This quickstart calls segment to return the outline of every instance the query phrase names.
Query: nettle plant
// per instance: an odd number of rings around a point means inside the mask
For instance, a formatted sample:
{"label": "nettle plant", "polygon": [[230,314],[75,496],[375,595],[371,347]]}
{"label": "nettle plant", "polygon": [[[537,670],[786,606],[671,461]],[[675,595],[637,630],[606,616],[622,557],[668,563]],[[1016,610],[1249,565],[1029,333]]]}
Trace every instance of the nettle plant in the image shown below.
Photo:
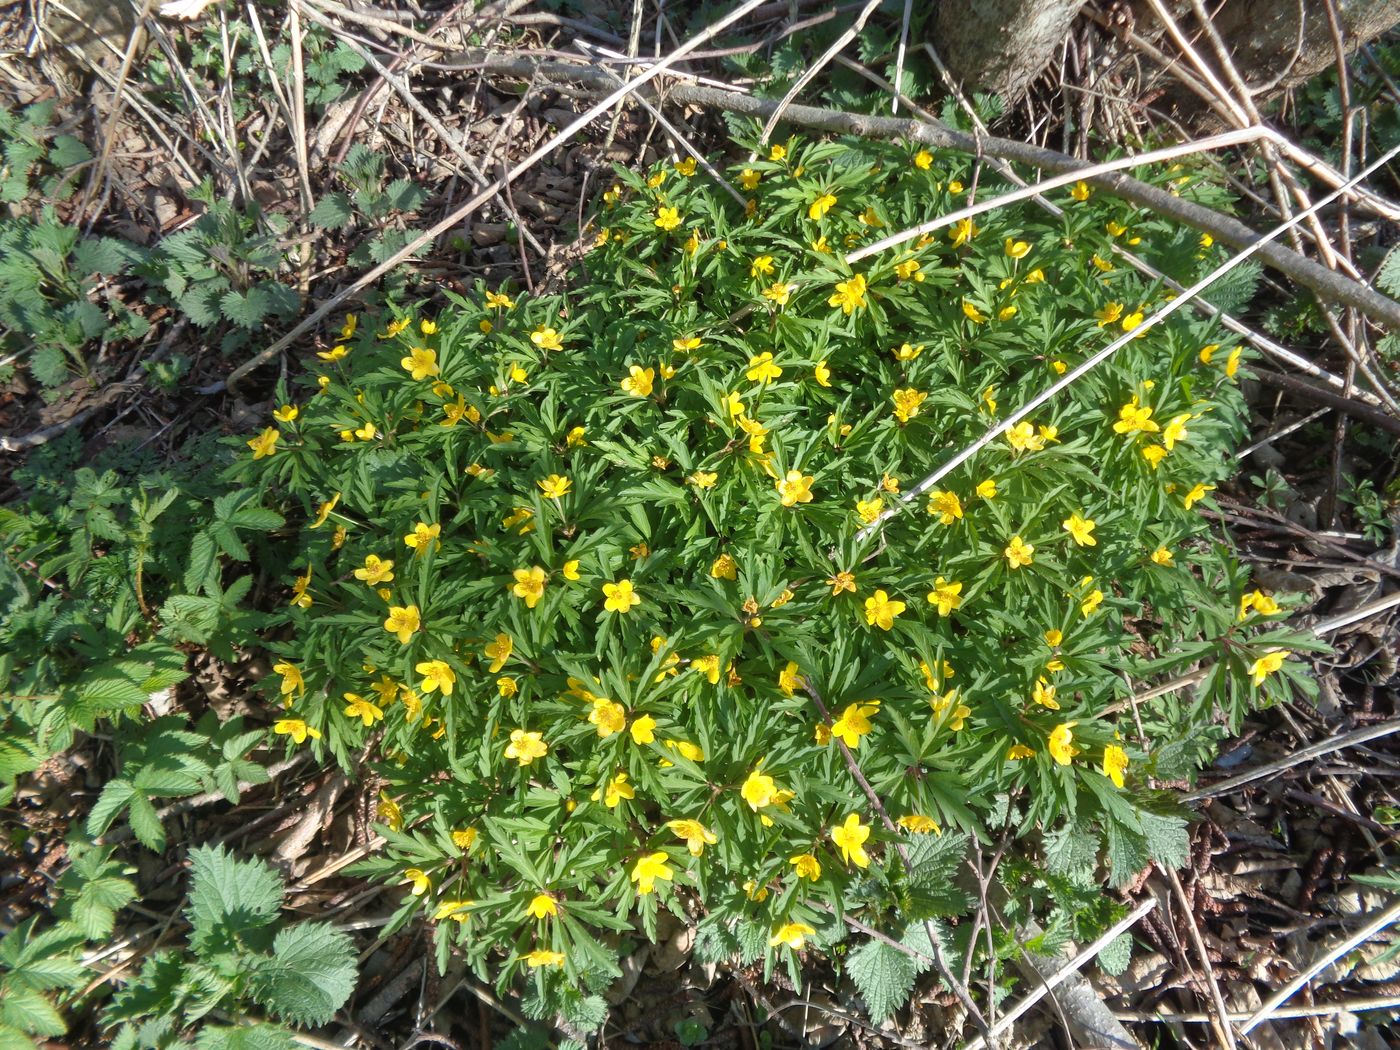
{"label": "nettle plant", "polygon": [[[686,162],[619,178],[605,196],[597,242],[568,294],[530,298],[504,287],[451,301],[433,320],[413,311],[347,325],[236,468],[306,511],[270,692],[284,704],[275,732],[352,765],[367,753],[383,781],[383,853],[360,869],[410,886],[401,917],[420,911],[435,923],[440,960],[458,945],[477,969],[532,973],[537,1003],[580,1023],[594,1016],[633,923],[652,935],[660,907],[701,923],[700,953],[795,963],[797,950],[837,944],[853,911],[927,956],[933,934],[958,964],[968,945],[967,853],[971,840],[1013,843],[1000,870],[1006,918],[1040,916],[1047,946],[1121,914],[1097,887],[1185,857],[1185,821],[1151,779],[1185,777],[1249,707],[1307,686],[1298,637],[1277,627],[1281,604],[1250,586],[1199,510],[1233,468],[1225,453],[1244,430],[1241,355],[1208,322],[1180,314],[1147,332],[914,501],[901,495],[1074,365],[1140,322],[1165,293],[1114,260],[1118,241],[1189,277],[1218,255],[1197,236],[1079,187],[1063,194],[1064,219],[1007,207],[847,266],[843,252],[963,205],[974,178],[967,159],[893,145],[787,142],[731,176],[750,201],[741,207]],[[877,1014],[900,1006],[921,962],[873,939],[847,960]],[[1202,663],[1210,669],[1190,700],[1128,704],[1131,678]],[[1156,178],[1212,202],[1220,193],[1179,167]]]}

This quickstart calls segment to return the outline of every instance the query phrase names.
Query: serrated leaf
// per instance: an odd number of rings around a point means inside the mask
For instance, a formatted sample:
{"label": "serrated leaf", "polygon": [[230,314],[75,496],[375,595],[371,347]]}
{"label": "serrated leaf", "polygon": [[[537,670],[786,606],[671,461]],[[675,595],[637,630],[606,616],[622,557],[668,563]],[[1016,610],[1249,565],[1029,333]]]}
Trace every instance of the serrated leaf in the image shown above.
{"label": "serrated leaf", "polygon": [[227,319],[240,327],[251,330],[258,328],[272,310],[272,303],[268,295],[261,287],[256,286],[243,293],[233,290],[226,292],[220,300],[220,308]]}
{"label": "serrated leaf", "polygon": [[426,201],[428,194],[423,188],[405,179],[397,179],[390,183],[385,191],[388,200],[392,208],[404,212],[414,212]]}
{"label": "serrated leaf", "polygon": [[1105,824],[1108,857],[1110,869],[1109,882],[1112,887],[1126,886],[1152,859],[1144,836],[1116,820],[1107,820]]}
{"label": "serrated leaf", "polygon": [[297,1045],[290,1032],[282,1027],[264,1023],[232,1027],[204,1025],[195,1038],[195,1046],[200,1050],[293,1050]]}
{"label": "serrated leaf", "polygon": [[185,590],[194,593],[201,591],[209,593],[214,589],[218,552],[214,539],[207,530],[201,530],[194,535],[190,545],[189,559],[184,576]]}
{"label": "serrated leaf", "polygon": [[1111,976],[1117,976],[1125,972],[1131,960],[1133,940],[1130,931],[1125,931],[1112,941],[1101,951],[1096,960],[1100,969],[1105,973]]}
{"label": "serrated leaf", "polygon": [[59,134],[50,141],[47,159],[49,163],[58,168],[72,167],[92,159],[92,154],[82,141],[69,134]]}
{"label": "serrated leaf", "polygon": [[259,928],[267,925],[275,919],[281,907],[283,887],[281,878],[263,861],[237,859],[220,847],[199,847],[190,852],[192,876],[189,907],[186,913],[193,927],[192,944],[196,949],[224,938],[227,932]]}
{"label": "serrated leaf", "polygon": [[115,779],[107,782],[89,814],[86,826],[89,834],[95,837],[104,833],[135,793],[134,786],[127,780]]}
{"label": "serrated leaf", "polygon": [[881,941],[869,940],[849,955],[846,969],[865,1001],[872,1020],[883,1021],[907,1002],[916,974],[915,962],[909,955]]}
{"label": "serrated leaf", "polygon": [[[38,991],[13,982],[5,986],[5,994],[0,996],[0,1027],[7,1026],[32,1035],[54,1037],[62,1035],[66,1030],[66,1023],[50,1001]],[[34,1050],[31,1042],[27,1050]]]}
{"label": "serrated leaf", "polygon": [[316,1025],[328,1023],[354,990],[356,977],[355,954],[351,940],[346,934],[324,923],[302,923],[279,931],[274,941],[272,958],[260,963],[254,975],[254,995],[258,1002],[279,1017],[297,1024]]}
{"label": "serrated leaf", "polygon": [[153,803],[142,794],[133,794],[129,802],[128,822],[136,839],[149,849],[159,853],[164,851],[166,840],[164,829]]}
{"label": "serrated leaf", "polygon": [[310,221],[316,226],[327,229],[340,229],[349,224],[353,218],[353,210],[346,194],[339,192],[333,192],[322,197],[309,214]]}

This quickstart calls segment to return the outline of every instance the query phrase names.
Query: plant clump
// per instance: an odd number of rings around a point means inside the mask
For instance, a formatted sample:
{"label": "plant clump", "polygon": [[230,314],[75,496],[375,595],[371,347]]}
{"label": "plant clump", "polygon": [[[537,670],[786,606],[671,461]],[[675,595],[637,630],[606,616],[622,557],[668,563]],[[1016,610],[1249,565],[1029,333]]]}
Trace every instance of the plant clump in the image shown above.
{"label": "plant clump", "polygon": [[[701,916],[701,954],[793,962],[796,950],[841,942],[851,912],[928,952],[928,919],[971,912],[957,875],[970,840],[1008,839],[1008,912],[1103,926],[1117,916],[1095,887],[1185,857],[1185,821],[1152,780],[1189,776],[1246,708],[1308,684],[1275,598],[1251,587],[1204,511],[1234,467],[1226,454],[1244,430],[1243,354],[1208,321],[1178,313],[1144,333],[925,490],[920,481],[1112,339],[1135,330],[1166,296],[1114,253],[1126,244],[1182,280],[1215,263],[1217,250],[1196,235],[1079,185],[1056,195],[1062,218],[1005,206],[846,264],[845,253],[968,204],[976,177],[969,160],[896,145],[790,141],[728,174],[741,203],[688,162],[620,175],[603,197],[595,243],[565,294],[531,296],[505,286],[378,318],[351,318],[248,446],[238,471],[303,520],[274,648],[280,735],[354,765],[367,755],[384,784],[380,814],[385,849],[361,869],[409,887],[403,911],[435,922],[441,960],[455,944],[505,982],[522,971],[585,1017],[616,968],[618,934],[636,921],[653,934],[658,908]],[[1209,669],[1192,700],[1129,704],[1131,679],[1202,663]],[[1215,204],[1222,192],[1179,166],[1147,177]],[[856,978],[881,969],[872,940],[850,959]]]}

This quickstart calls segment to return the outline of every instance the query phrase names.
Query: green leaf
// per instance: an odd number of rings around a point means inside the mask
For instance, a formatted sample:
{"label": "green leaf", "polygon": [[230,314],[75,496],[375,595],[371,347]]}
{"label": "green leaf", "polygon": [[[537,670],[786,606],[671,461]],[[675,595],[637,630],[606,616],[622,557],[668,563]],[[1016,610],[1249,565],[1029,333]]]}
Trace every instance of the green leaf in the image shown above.
{"label": "green leaf", "polygon": [[135,794],[134,786],[127,780],[115,779],[107,782],[89,814],[86,826],[89,835],[96,836],[102,835]]}
{"label": "green leaf", "polygon": [[259,964],[254,976],[254,994],[259,1003],[278,1016],[297,1024],[316,1025],[328,1023],[354,990],[356,977],[355,953],[349,936],[325,923],[303,923],[281,930],[274,941],[272,958]]}
{"label": "green leaf", "polygon": [[[31,1035],[54,1037],[62,1035],[68,1029],[62,1017],[50,1001],[38,991],[14,982],[8,982],[3,989],[4,994],[0,996],[0,1030],[9,1027]],[[34,1050],[31,1042],[28,1050]]]}
{"label": "green leaf", "polygon": [[256,860],[238,860],[221,847],[198,847],[190,852],[192,879],[187,915],[193,928],[191,942],[197,951],[217,938],[222,940],[228,933],[263,927],[272,922],[280,911],[283,893],[282,880],[266,863]]}
{"label": "green leaf", "polygon": [[164,829],[152,802],[142,794],[135,794],[130,798],[128,817],[128,822],[137,840],[150,849],[157,852],[163,852],[166,841]]}
{"label": "green leaf", "polygon": [[907,1002],[916,974],[916,963],[909,955],[883,942],[871,939],[850,954],[847,961],[847,970],[864,1000],[873,1020],[883,1021]]}
{"label": "green leaf", "polygon": [[342,192],[332,192],[321,198],[309,214],[310,221],[318,227],[330,229],[339,229],[349,224],[353,217],[353,211],[348,197]]}
{"label": "green leaf", "polygon": [[233,1027],[205,1025],[195,1037],[195,1046],[200,1050],[292,1050],[297,1046],[291,1032],[279,1026],[263,1023]]}
{"label": "green leaf", "polygon": [[220,300],[220,306],[225,317],[238,326],[251,330],[259,327],[272,309],[271,299],[263,289],[255,286],[243,294],[230,289]]}
{"label": "green leaf", "polygon": [[918,836],[908,846],[909,869],[907,874],[909,907],[912,917],[921,918],[962,914],[971,906],[972,898],[968,890],[958,884],[957,878],[965,857],[969,839],[964,833],[948,833],[941,836],[931,835]]}

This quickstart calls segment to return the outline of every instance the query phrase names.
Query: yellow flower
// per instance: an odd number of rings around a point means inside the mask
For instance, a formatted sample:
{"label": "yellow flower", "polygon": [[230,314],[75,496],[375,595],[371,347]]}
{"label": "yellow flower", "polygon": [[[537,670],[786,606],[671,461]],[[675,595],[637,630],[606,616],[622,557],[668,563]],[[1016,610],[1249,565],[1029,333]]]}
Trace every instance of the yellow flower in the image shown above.
{"label": "yellow flower", "polygon": [[936,489],[930,493],[927,511],[929,515],[939,515],[939,524],[952,525],[957,520],[961,520],[964,516],[964,510],[960,499],[955,492]]}
{"label": "yellow flower", "polygon": [[778,379],[782,373],[782,369],[774,363],[772,352],[765,352],[751,358],[746,376],[748,380],[762,384]]}
{"label": "yellow flower", "polygon": [[677,208],[661,206],[657,209],[654,225],[664,231],[673,230],[681,224],[681,219]]}
{"label": "yellow flower", "polygon": [[1118,745],[1109,745],[1105,747],[1102,763],[1102,772],[1107,777],[1120,789],[1124,788],[1124,775],[1129,765],[1129,759],[1125,750]]}
{"label": "yellow flower", "polygon": [[685,841],[688,850],[692,856],[702,856],[705,845],[713,845],[718,841],[715,834],[703,826],[700,821],[692,819],[678,819],[669,821],[664,825],[679,838]]}
{"label": "yellow flower", "polygon": [[1083,518],[1077,511],[1062,522],[1062,528],[1070,534],[1075,544],[1081,546],[1097,546],[1097,540],[1092,535],[1097,523],[1092,519]]}
{"label": "yellow flower", "polygon": [[690,157],[673,165],[674,170],[683,177],[692,177],[696,172],[697,166],[697,162],[694,157]]}
{"label": "yellow flower", "polygon": [[751,169],[744,169],[740,175],[740,183],[744,190],[751,191],[755,189],[759,183],[762,176],[760,172],[756,172]]}
{"label": "yellow flower", "polygon": [[1010,320],[1018,312],[1018,308],[1013,305],[1008,305],[1000,310],[997,315],[999,320],[1004,321]]}
{"label": "yellow flower", "polygon": [[710,654],[691,659],[691,669],[706,676],[710,684],[718,684],[720,669],[719,658],[717,654]]}
{"label": "yellow flower", "polygon": [[431,881],[428,875],[418,868],[407,868],[403,873],[403,881],[407,882],[412,884],[412,896],[423,896],[431,887]]}
{"label": "yellow flower", "polygon": [[784,696],[792,697],[801,683],[801,674],[799,666],[796,662],[788,661],[779,674],[777,684]]}
{"label": "yellow flower", "polygon": [[595,790],[590,797],[595,802],[601,797],[606,807],[610,809],[616,808],[623,799],[633,799],[635,795],[634,789],[628,782],[628,775],[624,772],[620,772],[613,777],[602,790]]}
{"label": "yellow flower", "polygon": [[523,767],[544,756],[549,749],[540,732],[531,732],[520,729],[511,730],[508,744],[504,753],[506,759],[516,761]]}
{"label": "yellow flower", "polygon": [[712,564],[710,571],[712,577],[725,579],[733,581],[737,579],[737,564],[730,554],[724,552]]}
{"label": "yellow flower", "polygon": [[753,259],[750,265],[750,274],[751,278],[756,278],[761,276],[770,275],[774,272],[774,264],[773,257],[769,255],[759,255]]}
{"label": "yellow flower", "polygon": [[824,234],[811,243],[812,250],[819,253],[829,253],[830,249]]}
{"label": "yellow flower", "polygon": [[629,367],[629,373],[627,377],[621,380],[620,386],[624,392],[637,397],[649,397],[653,391],[655,375],[654,369],[634,365]]}
{"label": "yellow flower", "polygon": [[[505,293],[487,291],[485,294],[485,304],[487,308],[494,309],[513,309],[516,303]],[[558,347],[553,347],[553,349],[558,349]]]}
{"label": "yellow flower", "polygon": [[926,834],[930,832],[941,835],[941,827],[933,818],[920,814],[911,814],[899,817],[895,823],[914,834]]}
{"label": "yellow flower", "polygon": [[298,577],[294,583],[292,600],[288,603],[304,609],[310,608],[313,603],[312,596],[307,592],[312,578],[312,570],[309,566],[305,574]]}
{"label": "yellow flower", "polygon": [[383,710],[371,701],[357,694],[348,692],[343,694],[344,698],[348,703],[344,710],[345,716],[349,718],[359,718],[367,729],[383,718]]}
{"label": "yellow flower", "polygon": [[566,957],[563,953],[545,949],[534,949],[521,957],[531,969],[535,969],[547,966],[554,966],[558,967],[564,964]]}
{"label": "yellow flower", "polygon": [[434,921],[440,921],[444,919],[451,919],[461,923],[466,922],[469,917],[466,910],[475,904],[475,900],[465,899],[459,900],[445,900],[439,904],[432,917]]}
{"label": "yellow flower", "polygon": [[[675,751],[688,760],[694,762],[704,761],[705,757],[704,751],[698,746],[688,742],[667,739],[663,742],[665,747],[669,750]],[[673,764],[663,758],[660,763],[663,768]]]}
{"label": "yellow flower", "polygon": [[817,363],[814,369],[814,377],[818,384],[828,389],[831,385],[831,372],[827,365],[827,360],[823,359]]}
{"label": "yellow flower", "polygon": [[797,285],[792,285],[779,281],[762,290],[761,295],[779,306],[787,305],[790,299],[791,292],[795,289]]}
{"label": "yellow flower", "polygon": [[1155,470],[1168,453],[1166,448],[1160,445],[1153,444],[1145,446],[1140,450],[1143,457],[1147,462],[1151,469]]}
{"label": "yellow flower", "polygon": [[1240,601],[1240,619],[1244,620],[1251,608],[1261,615],[1273,615],[1281,612],[1280,607],[1273,598],[1256,589],[1251,593],[1243,594]]}
{"label": "yellow flower", "polygon": [[281,407],[272,413],[273,417],[280,422],[289,423],[295,420],[299,414],[299,409],[294,405],[289,404]]}
{"label": "yellow flower", "polygon": [[278,430],[273,427],[267,427],[257,437],[244,442],[253,452],[253,458],[256,460],[273,455],[277,449],[277,443],[280,437]]}
{"label": "yellow flower", "polygon": [[894,403],[894,415],[901,424],[906,423],[911,419],[919,414],[922,403],[926,400],[928,394],[912,388],[896,389],[891,397]]}
{"label": "yellow flower", "polygon": [[512,588],[512,593],[525,601],[527,608],[534,609],[542,597],[547,575],[545,570],[538,566],[533,566],[527,569],[517,569],[513,571],[515,582]]}
{"label": "yellow flower", "polygon": [[1191,418],[1191,413],[1187,412],[1175,416],[1162,430],[1162,443],[1168,451],[1173,450],[1177,441],[1184,441],[1188,436],[1186,424]]}
{"label": "yellow flower", "polygon": [[440,690],[444,696],[451,696],[456,680],[456,676],[453,670],[444,660],[433,660],[417,663],[414,669],[423,677],[420,683],[420,690],[425,694]]}
{"label": "yellow flower", "polygon": [[1024,280],[1027,285],[1043,283],[1045,279],[1045,275],[1043,269],[1039,268],[1035,268],[1027,273]]}
{"label": "yellow flower", "polygon": [[299,697],[305,694],[305,682],[300,670],[293,664],[284,660],[273,664],[273,672],[283,677],[280,686],[280,695],[287,696],[295,691]]}
{"label": "yellow flower", "polygon": [[976,486],[975,491],[976,495],[983,499],[990,500],[995,498],[997,494],[997,485],[995,479],[988,479],[981,482]]}
{"label": "yellow flower", "polygon": [[1219,344],[1209,344],[1201,349],[1198,356],[1201,364],[1208,365],[1211,363],[1214,353],[1219,349]]}
{"label": "yellow flower", "polygon": [[1038,705],[1051,710],[1060,710],[1060,705],[1056,699],[1056,687],[1044,678],[1039,676],[1033,688],[1032,700]]}
{"label": "yellow flower", "polygon": [[844,591],[856,592],[856,580],[854,574],[848,571],[839,571],[825,582],[832,587],[832,597],[836,597]]}
{"label": "yellow flower", "polygon": [[913,258],[908,258],[895,265],[895,273],[898,280],[902,281],[913,280],[916,284],[925,281],[925,275],[921,271],[921,264]]}
{"label": "yellow flower", "polygon": [[[805,945],[805,938],[816,933],[814,928],[803,922],[788,922],[775,929],[769,941],[769,947],[776,947],[784,945],[794,950],[802,950]],[[762,896],[751,894],[751,899],[762,900],[767,896],[767,890],[758,890]],[[745,884],[747,889],[750,884]]]}
{"label": "yellow flower", "polygon": [[1235,347],[1228,355],[1225,367],[1225,373],[1227,377],[1234,378],[1238,370],[1242,351],[1241,347]]}
{"label": "yellow flower", "polygon": [[922,170],[930,170],[934,158],[931,152],[921,149],[915,155],[913,159],[914,166]]}
{"label": "yellow flower", "polygon": [[1052,647],[1057,647],[1063,642],[1063,632],[1056,628],[1052,628],[1045,631],[1043,636],[1048,645]]}
{"label": "yellow flower", "polygon": [[577,559],[565,561],[560,572],[567,581],[576,581],[580,579],[579,568],[581,562]]}
{"label": "yellow flower", "polygon": [[1004,550],[1004,555],[1008,563],[1008,567],[1012,570],[1032,564],[1033,558],[1034,546],[1025,543],[1019,535],[1014,535]]}
{"label": "yellow flower", "polygon": [[816,857],[810,854],[801,854],[789,858],[789,862],[799,879],[805,878],[815,883],[821,876],[821,866]]}
{"label": "yellow flower", "polygon": [[1255,660],[1248,669],[1248,673],[1252,676],[1252,684],[1256,687],[1262,685],[1268,675],[1279,671],[1285,660],[1291,653],[1287,650],[1278,650],[1266,654]]}
{"label": "yellow flower", "polygon": [[1005,239],[1004,249],[1005,253],[1008,257],[1018,260],[1025,257],[1030,252],[1031,246],[1028,242],[1015,240],[1014,238],[1009,237]]}
{"label": "yellow flower", "polygon": [[1027,758],[1033,757],[1035,753],[1033,749],[1023,744],[1017,743],[1012,746],[1007,752],[1006,759],[1010,761],[1018,761]]}
{"label": "yellow flower", "polygon": [[808,211],[809,219],[816,221],[822,219],[837,202],[837,198],[829,193],[825,193],[812,202],[809,206]]}
{"label": "yellow flower", "polygon": [[477,839],[479,834],[477,829],[473,827],[467,827],[467,828],[455,830],[451,832],[451,838],[454,844],[460,849],[464,851],[470,849]]}
{"label": "yellow flower", "polygon": [[625,614],[641,603],[641,597],[635,593],[632,583],[629,579],[622,579],[614,583],[605,583],[602,588],[605,597],[604,610]]}
{"label": "yellow flower", "polygon": [[629,733],[636,745],[641,746],[652,743],[655,738],[654,732],[657,722],[649,715],[642,715],[634,720],[629,727]]}
{"label": "yellow flower", "polygon": [[375,437],[377,432],[374,423],[366,421],[360,428],[350,431],[354,437],[367,441],[371,440]]}
{"label": "yellow flower", "polygon": [[538,920],[543,918],[557,916],[559,910],[557,901],[550,895],[541,893],[534,896],[526,907],[526,914]]}
{"label": "yellow flower", "polygon": [[1098,320],[1098,326],[1102,328],[1119,320],[1123,314],[1124,304],[1117,302],[1110,302],[1099,310],[1095,311],[1094,315]]}
{"label": "yellow flower", "polygon": [[830,833],[832,841],[840,850],[845,861],[863,869],[869,866],[869,858],[864,848],[864,843],[868,840],[870,833],[869,827],[862,824],[857,814],[853,813],[847,816],[844,824],[833,828]]}
{"label": "yellow flower", "polygon": [[1153,433],[1160,431],[1159,425],[1151,419],[1153,412],[1152,406],[1140,406],[1138,395],[1133,395],[1129,402],[1120,407],[1119,418],[1113,425],[1113,430],[1118,434]]}
{"label": "yellow flower", "polygon": [[961,593],[964,585],[960,582],[948,581],[942,576],[938,576],[935,581],[934,588],[926,597],[929,603],[936,606],[940,616],[947,616],[960,607],[962,600]]}
{"label": "yellow flower", "polygon": [[1053,759],[1060,765],[1069,765],[1079,750],[1073,746],[1073,736],[1072,729],[1076,722],[1068,722],[1056,726],[1049,735],[1047,743],[1047,750]]}
{"label": "yellow flower", "polygon": [[316,356],[327,361],[333,361],[340,360],[348,356],[349,350],[343,345],[336,345],[329,351],[318,351]]}
{"label": "yellow flower", "polygon": [[1011,427],[1006,433],[1007,440],[1014,452],[1019,453],[1025,451],[1039,451],[1045,448],[1045,438],[1035,432],[1035,428],[1028,421],[1023,421]]}
{"label": "yellow flower", "polygon": [[631,869],[631,881],[637,882],[637,896],[644,896],[654,892],[657,887],[657,878],[669,883],[674,873],[665,863],[672,858],[658,851],[658,853],[649,853],[635,863]]}
{"label": "yellow flower", "polygon": [[828,300],[828,305],[834,307],[840,307],[845,315],[850,315],[855,309],[865,307],[867,303],[865,297],[867,287],[864,275],[856,274],[847,281],[839,282],[835,285],[835,290]]}
{"label": "yellow flower", "polygon": [[279,719],[274,724],[274,733],[280,735],[289,735],[296,744],[303,744],[307,738],[316,739],[322,739],[322,733],[300,719]]}
{"label": "yellow flower", "polygon": [[876,626],[885,631],[892,629],[894,619],[904,612],[907,607],[904,602],[890,598],[885,590],[877,589],[874,595],[865,600],[865,616],[868,625]]}
{"label": "yellow flower", "polygon": [[364,582],[372,587],[376,587],[383,583],[391,582],[395,579],[393,571],[394,561],[383,559],[376,555],[371,554],[366,556],[363,568],[356,569],[353,573],[355,578]]}
{"label": "yellow flower", "polygon": [[946,725],[950,732],[958,732],[963,728],[966,718],[972,714],[972,710],[964,704],[958,703],[958,690],[953,689],[940,698],[936,694],[929,702],[936,719],[947,713]]}
{"label": "yellow flower", "polygon": [[518,684],[515,678],[507,676],[502,676],[497,681],[498,694],[504,698],[509,698],[515,696],[518,692]]}
{"label": "yellow flower", "polygon": [[967,318],[975,324],[979,324],[986,321],[986,316],[972,303],[964,298],[961,305],[962,311]]}
{"label": "yellow flower", "polygon": [[1156,564],[1161,566],[1170,567],[1174,564],[1174,558],[1172,552],[1165,546],[1159,546],[1150,556],[1150,560]]}
{"label": "yellow flower", "polygon": [[774,803],[778,790],[774,778],[755,769],[748,776],[741,786],[740,792],[743,799],[755,812]]}
{"label": "yellow flower", "polygon": [[530,337],[532,344],[539,348],[547,351],[554,350],[561,350],[563,346],[560,335],[552,326],[540,325],[533,330]]}
{"label": "yellow flower", "polygon": [[546,479],[536,482],[545,498],[557,500],[561,498],[571,490],[572,482],[570,478],[556,474],[551,474]]}
{"label": "yellow flower", "polygon": [[870,500],[856,500],[856,513],[862,524],[871,524],[879,517],[883,508],[883,499],[877,497]]}
{"label": "yellow flower", "polygon": [[508,634],[498,633],[494,641],[486,645],[484,649],[484,655],[492,661],[489,667],[489,672],[493,674],[499,672],[509,659],[513,651],[513,640]]}
{"label": "yellow flower", "polygon": [[1189,510],[1195,503],[1203,499],[1209,491],[1213,491],[1217,486],[1200,483],[1196,483],[1183,498],[1183,504],[1185,508]]}
{"label": "yellow flower", "polygon": [[598,738],[605,738],[622,731],[626,724],[626,710],[621,704],[603,697],[593,697],[592,708],[587,720],[596,727]]}
{"label": "yellow flower", "polygon": [[858,749],[861,736],[869,734],[873,728],[870,717],[879,712],[879,701],[849,704],[831,728],[832,736],[843,741],[849,749]]}
{"label": "yellow flower", "polygon": [[790,588],[785,587],[778,597],[771,602],[770,608],[778,608],[792,601],[795,596],[795,592]]}
{"label": "yellow flower", "polygon": [[323,525],[339,501],[341,494],[340,492],[334,492],[330,499],[322,503],[318,506],[317,513],[309,528],[316,529]]}
{"label": "yellow flower", "polygon": [[1081,603],[1081,614],[1086,617],[1090,615],[1097,610],[1103,600],[1104,596],[1103,592],[1098,589],[1093,589]]}
{"label": "yellow flower", "polygon": [[1095,268],[1102,272],[1110,272],[1115,268],[1112,262],[1104,259],[1097,254],[1095,254],[1091,257],[1091,261]]}
{"label": "yellow flower", "polygon": [[814,481],[814,476],[804,475],[798,470],[789,470],[783,479],[775,480],[774,485],[780,497],[781,506],[790,508],[798,504],[811,502],[813,498],[811,488]]}
{"label": "yellow flower", "polygon": [[410,373],[414,381],[421,381],[432,376],[436,376],[440,374],[435,351],[427,348],[415,347],[410,349],[409,354],[401,359],[401,366]]}
{"label": "yellow flower", "polygon": [[773,144],[770,149],[770,154],[768,159],[773,162],[778,162],[783,160],[787,155],[787,150],[785,146],[778,144]]}
{"label": "yellow flower", "polygon": [[376,814],[380,821],[385,824],[392,830],[397,831],[402,830],[404,820],[401,808],[397,802],[390,797],[385,792],[381,791],[379,797],[379,801],[376,807]]}
{"label": "yellow flower", "polygon": [[431,544],[435,543],[440,548],[440,541],[441,527],[439,523],[428,524],[421,521],[415,524],[413,532],[403,537],[404,544],[415,550],[415,557],[425,554]]}
{"label": "yellow flower", "polygon": [[419,630],[421,626],[420,611],[416,605],[410,605],[403,607],[389,606],[388,615],[383,625],[386,631],[397,636],[401,644],[407,645],[413,633]]}
{"label": "yellow flower", "polygon": [[980,230],[970,217],[958,221],[953,227],[950,234],[952,247],[957,248],[970,241]]}
{"label": "yellow flower", "polygon": [[1087,200],[1090,196],[1092,191],[1089,185],[1084,180],[1080,180],[1075,183],[1071,189],[1070,194],[1075,201],[1082,202]]}

